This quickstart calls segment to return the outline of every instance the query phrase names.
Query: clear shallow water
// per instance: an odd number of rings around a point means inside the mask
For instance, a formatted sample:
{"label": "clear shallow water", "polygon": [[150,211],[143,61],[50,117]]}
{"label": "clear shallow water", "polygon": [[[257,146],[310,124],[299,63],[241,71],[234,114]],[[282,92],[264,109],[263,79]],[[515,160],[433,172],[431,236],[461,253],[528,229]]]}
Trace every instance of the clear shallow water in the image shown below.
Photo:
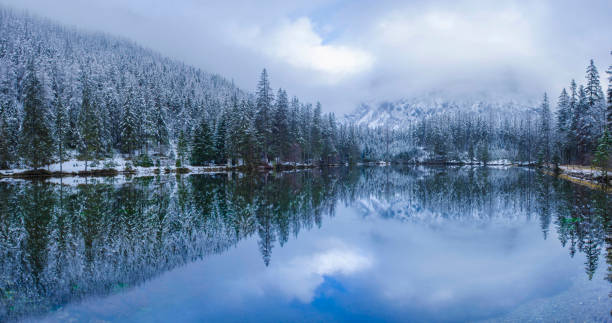
{"label": "clear shallow water", "polygon": [[26,182],[0,183],[0,321],[88,321],[101,320],[125,322],[210,321],[529,321],[611,321],[610,280],[610,196],[519,168],[392,168],[347,169],[252,176],[204,175],[136,179],[126,184],[101,183],[75,186]]}

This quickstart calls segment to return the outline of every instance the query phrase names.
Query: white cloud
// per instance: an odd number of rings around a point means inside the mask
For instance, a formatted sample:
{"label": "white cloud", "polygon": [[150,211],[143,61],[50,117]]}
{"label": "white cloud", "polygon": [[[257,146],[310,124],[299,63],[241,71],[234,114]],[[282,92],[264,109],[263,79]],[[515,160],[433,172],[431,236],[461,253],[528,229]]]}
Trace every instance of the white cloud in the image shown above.
{"label": "white cloud", "polygon": [[313,299],[315,291],[320,284],[324,282],[324,276],[329,275],[349,275],[370,268],[373,262],[371,258],[362,254],[360,251],[341,244],[326,250],[317,252],[310,255],[302,256],[294,258],[285,263],[273,268],[268,274],[267,282],[273,284],[277,284],[277,288],[290,298],[295,298],[305,303],[309,303]]}
{"label": "white cloud", "polygon": [[335,83],[348,76],[365,72],[373,66],[374,58],[368,52],[347,45],[324,43],[323,39],[316,31],[310,19],[303,17],[293,21],[284,21],[278,25],[267,29],[259,27],[250,28],[237,33],[240,42],[256,51],[261,52],[273,59],[282,61],[296,68],[317,72],[320,80],[326,80]]}

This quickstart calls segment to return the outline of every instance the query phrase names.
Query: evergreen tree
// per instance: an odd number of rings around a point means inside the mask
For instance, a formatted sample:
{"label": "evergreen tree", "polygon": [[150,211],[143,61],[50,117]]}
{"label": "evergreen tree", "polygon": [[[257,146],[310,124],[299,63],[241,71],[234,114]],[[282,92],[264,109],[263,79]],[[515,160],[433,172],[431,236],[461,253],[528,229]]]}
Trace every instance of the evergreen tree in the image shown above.
{"label": "evergreen tree", "polygon": [[184,159],[186,156],[188,152],[188,140],[186,135],[184,131],[182,130],[181,130],[178,137],[177,145],[176,149],[177,151],[177,160],[180,161],[180,166],[184,166]]}
{"label": "evergreen tree", "polygon": [[313,159],[318,160],[321,158],[322,149],[323,144],[322,139],[322,121],[321,110],[322,110],[320,102],[317,102],[316,106],[313,113],[312,124],[310,130],[310,138],[312,154]]}
{"label": "evergreen tree", "polygon": [[570,123],[568,134],[568,143],[571,148],[572,162],[578,160],[578,149],[577,151],[579,121],[580,115],[578,109],[578,103],[577,86],[575,80],[572,79],[570,85],[570,89],[569,110],[571,118]]}
{"label": "evergreen tree", "polygon": [[43,85],[38,78],[34,62],[30,61],[28,65],[26,78],[24,82],[24,96],[23,106],[24,115],[21,128],[21,155],[25,160],[27,164],[37,169],[45,164],[49,164],[53,149],[53,141],[48,108],[45,104],[44,99]]}
{"label": "evergreen tree", "polygon": [[478,156],[480,161],[486,166],[489,161],[490,157],[489,152],[489,147],[488,140],[484,139],[479,143],[478,148]]}
{"label": "evergreen tree", "polygon": [[202,166],[211,161],[215,160],[215,153],[212,133],[206,119],[202,118],[198,126],[195,131],[192,139],[191,150],[191,164],[195,166]]}
{"label": "evergreen tree", "polygon": [[229,118],[227,113],[225,109],[224,109],[219,120],[216,129],[215,136],[216,164],[223,164],[227,162],[228,157],[227,146],[227,142]]}
{"label": "evergreen tree", "polygon": [[606,130],[599,139],[596,149],[594,154],[593,165],[601,168],[601,173],[603,183],[607,183],[607,169],[609,165],[610,157],[612,153],[612,138],[607,130]]}
{"label": "evergreen tree", "polygon": [[249,101],[244,99],[239,102],[235,92],[231,100],[232,109],[231,116],[231,134],[228,141],[231,153],[230,154],[231,158],[235,160],[241,159],[247,165],[253,165],[256,161],[256,157],[259,153],[257,141],[257,133],[254,120],[254,116],[255,112],[253,106]]}
{"label": "evergreen tree", "polygon": [[8,129],[8,112],[6,108],[0,106],[0,169],[8,169],[12,160],[10,148],[9,136]]}
{"label": "evergreen tree", "polygon": [[326,122],[322,132],[322,155],[324,159],[326,164],[334,163],[337,152],[336,146],[337,140],[337,127],[335,122],[335,118],[333,114],[329,114],[327,117],[327,122]]}
{"label": "evergreen tree", "polygon": [[270,144],[272,137],[272,105],[274,100],[266,69],[263,69],[257,88],[256,97],[256,106],[255,129],[257,133],[257,140],[261,146],[262,156],[263,160],[267,162],[270,151]]}
{"label": "evergreen tree", "polygon": [[85,170],[87,170],[87,162],[92,159],[99,158],[103,150],[100,133],[100,124],[97,113],[97,104],[90,97],[90,91],[89,87],[86,83],[83,88],[82,105],[79,120],[79,129],[82,137],[82,141],[79,148],[81,158],[85,159]]}
{"label": "evergreen tree", "polygon": [[169,142],[169,138],[168,127],[166,123],[166,110],[164,106],[163,106],[159,97],[156,97],[153,115],[153,122],[154,126],[152,131],[154,140],[157,144],[160,157],[162,153],[162,145],[167,145]]}
{"label": "evergreen tree", "polygon": [[66,107],[62,99],[58,82],[55,78],[53,82],[54,100],[53,100],[55,131],[55,138],[57,149],[58,156],[60,163],[60,172],[64,171],[63,170],[62,162],[65,158],[65,148],[68,135],[69,122]]}
{"label": "evergreen tree", "polygon": [[551,117],[549,105],[548,98],[546,93],[544,93],[543,100],[542,104],[540,108],[540,119],[539,132],[540,141],[539,145],[540,151],[539,153],[542,161],[548,164],[551,160],[550,151],[550,123]]}
{"label": "evergreen tree", "polygon": [[289,135],[290,139],[289,156],[289,160],[295,162],[299,160],[301,156],[302,150],[304,143],[304,138],[301,130],[300,123],[300,104],[298,98],[294,96],[291,101],[290,113],[289,124]]}
{"label": "evergreen tree", "polygon": [[591,59],[586,71],[586,85],[584,89],[587,103],[591,121],[592,121],[591,127],[596,129],[591,129],[592,134],[595,138],[598,134],[602,134],[606,124],[606,113],[605,100],[599,77],[599,74],[593,60]]}
{"label": "evergreen tree", "polygon": [[593,123],[590,117],[589,108],[585,91],[583,86],[581,85],[578,91],[578,97],[574,111],[575,127],[576,132],[574,135],[576,141],[575,143],[579,161],[583,163],[585,162],[587,157],[586,155],[590,150],[590,146],[592,141],[591,134],[592,129],[591,128]]}
{"label": "evergreen tree", "polygon": [[556,142],[562,156],[565,161],[568,161],[569,157],[569,151],[570,147],[568,141],[569,141],[568,134],[570,127],[571,113],[569,103],[569,97],[565,88],[564,88],[561,93],[558,100],[557,111],[557,125],[556,127],[558,136]]}
{"label": "evergreen tree", "polygon": [[130,90],[124,104],[124,109],[123,117],[121,121],[121,137],[120,135],[122,151],[127,153],[131,156],[138,143],[137,136],[138,136],[136,124],[137,120],[134,109],[133,94],[133,89]]}
{"label": "evergreen tree", "polygon": [[[606,116],[607,128],[608,132],[612,132],[612,66],[611,64],[606,72],[608,75],[607,101]],[[612,51],[610,53],[612,56]]]}
{"label": "evergreen tree", "polygon": [[302,136],[302,143],[301,147],[302,153],[302,161],[309,161],[313,158],[312,147],[312,122],[313,118],[312,105],[308,103],[301,106],[299,126],[300,126],[300,132]]}
{"label": "evergreen tree", "polygon": [[272,150],[273,156],[282,160],[288,156],[290,135],[289,132],[288,111],[288,104],[289,104],[287,95],[285,91],[279,88],[276,103],[276,107],[273,120],[272,135]]}

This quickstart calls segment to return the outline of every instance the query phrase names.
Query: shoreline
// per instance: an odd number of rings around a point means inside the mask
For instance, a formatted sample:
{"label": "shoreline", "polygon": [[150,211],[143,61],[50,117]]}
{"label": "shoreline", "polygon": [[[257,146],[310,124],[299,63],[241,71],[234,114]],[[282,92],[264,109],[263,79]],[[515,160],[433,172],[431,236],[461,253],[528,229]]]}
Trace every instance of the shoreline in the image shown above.
{"label": "shoreline", "polygon": [[[36,180],[106,178],[120,177],[131,178],[162,175],[205,174],[226,173],[230,172],[251,173],[278,171],[290,171],[334,167],[350,166],[373,167],[398,166],[462,167],[467,166],[490,167],[517,167],[536,168],[536,164],[530,163],[494,162],[485,164],[478,162],[469,163],[465,162],[409,162],[400,163],[377,161],[379,162],[364,162],[351,165],[343,163],[329,164],[294,164],[286,163],[275,165],[262,165],[254,167],[240,166],[224,166],[220,165],[208,166],[168,167],[163,168],[155,167],[138,167],[130,169],[103,168],[74,171],[50,171],[45,169],[27,170],[18,169],[0,170],[0,180],[7,179]],[[602,190],[612,194],[612,186],[606,186],[598,179],[600,170],[592,167],[575,165],[560,165],[558,173],[547,167],[541,168],[542,172],[548,175],[558,177],[565,180],[594,189]],[[612,172],[611,170],[609,181],[612,182]]]}
{"label": "shoreline", "polygon": [[612,181],[612,171],[609,171],[608,178],[608,186],[598,178],[602,177],[598,174],[601,170],[593,167],[576,165],[560,165],[557,174],[553,169],[547,168],[543,168],[543,173],[563,179],[579,185],[591,188],[591,189],[600,190],[610,194],[612,193],[612,187],[610,184]]}
{"label": "shoreline", "polygon": [[[76,171],[50,171],[45,169],[19,170],[0,170],[0,179],[10,178],[15,179],[29,179],[33,180],[37,179],[68,178],[104,178],[120,176],[135,177],[176,174],[201,174],[227,172],[240,172],[245,173],[267,171],[285,171],[318,168],[322,166],[307,164],[288,165],[284,164],[273,167],[259,166],[255,167],[235,166],[202,166],[176,167],[167,167],[163,168],[155,167],[139,167],[132,169],[127,169],[121,170],[113,168],[107,168]],[[339,165],[326,165],[323,167],[334,167]]]}
{"label": "shoreline", "polygon": [[504,163],[489,163],[485,165],[481,163],[441,162],[420,162],[402,163],[380,162],[366,162],[350,165],[346,163],[320,164],[297,164],[286,163],[275,165],[263,165],[252,167],[242,166],[225,166],[221,165],[205,166],[171,167],[159,168],[161,167],[139,167],[121,170],[116,168],[96,168],[87,170],[69,171],[60,171],[56,170],[52,171],[45,169],[32,169],[28,170],[18,169],[0,170],[0,179],[9,179],[40,180],[58,178],[105,178],[121,176],[130,177],[137,177],[174,174],[201,174],[234,172],[249,173],[275,171],[288,171],[309,169],[356,166],[371,167],[398,166],[429,166],[433,167],[440,166],[490,166],[497,167],[501,166],[510,167],[532,167],[532,164]]}

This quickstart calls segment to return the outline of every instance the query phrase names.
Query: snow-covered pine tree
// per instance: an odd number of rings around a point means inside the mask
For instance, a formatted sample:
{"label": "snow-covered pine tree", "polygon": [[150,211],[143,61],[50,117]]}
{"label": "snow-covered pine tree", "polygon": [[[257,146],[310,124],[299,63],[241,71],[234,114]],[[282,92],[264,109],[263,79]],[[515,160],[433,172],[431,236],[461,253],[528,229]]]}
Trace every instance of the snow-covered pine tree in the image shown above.
{"label": "snow-covered pine tree", "polygon": [[138,136],[137,127],[136,123],[137,121],[134,109],[133,93],[133,89],[130,88],[127,94],[123,108],[123,115],[120,128],[121,128],[121,145],[123,152],[128,153],[131,157],[134,150],[137,146],[138,141],[137,136]]}
{"label": "snow-covered pine tree", "polygon": [[241,120],[239,124],[238,142],[238,146],[240,150],[240,155],[246,165],[254,165],[258,160],[261,153],[261,147],[258,143],[258,134],[254,119],[255,111],[255,105],[250,101],[245,99],[241,101],[240,110],[245,111],[241,115]]}
{"label": "snow-covered pine tree", "polygon": [[590,114],[588,101],[584,88],[581,84],[578,90],[578,97],[574,114],[576,119],[576,147],[578,154],[578,160],[582,163],[586,162],[587,156],[586,155],[591,151],[592,135],[593,128],[592,130],[593,121]]}
{"label": "snow-covered pine tree", "polygon": [[217,123],[214,140],[215,142],[215,147],[216,155],[215,160],[217,164],[222,164],[226,163],[229,156],[227,146],[228,129],[229,123],[229,118],[227,110],[227,107],[225,107],[222,112]]}
{"label": "snow-covered pine tree", "polygon": [[539,111],[540,115],[539,130],[539,159],[543,162],[548,163],[551,161],[550,146],[550,136],[551,132],[550,125],[551,116],[549,104],[548,97],[546,93],[544,93],[543,100]]}
{"label": "snow-covered pine tree", "polygon": [[6,57],[0,58],[0,108],[3,120],[2,139],[6,146],[4,158],[0,157],[7,165],[13,164],[19,160],[19,153],[21,114],[19,112],[17,101],[18,102],[16,84],[18,80],[14,61]]}
{"label": "snow-covered pine tree", "polygon": [[300,159],[304,142],[304,138],[301,130],[300,123],[300,103],[298,98],[294,96],[291,101],[290,111],[289,115],[289,134],[290,138],[289,157],[288,155],[290,161],[296,162]]}
{"label": "snow-covered pine tree", "polygon": [[27,75],[24,81],[24,99],[23,103],[24,111],[24,115],[22,123],[20,138],[21,155],[25,160],[26,164],[34,168],[38,168],[51,162],[53,147],[52,129],[49,123],[50,117],[48,109],[45,103],[43,86],[38,77],[34,61],[30,60],[27,69]]}
{"label": "snow-covered pine tree", "polygon": [[[589,65],[586,70],[586,85],[584,89],[586,98],[586,102],[589,107],[588,112],[593,123],[590,125],[592,128],[592,138],[598,138],[603,132],[606,125],[606,112],[605,99],[601,85],[598,71],[592,58]],[[590,145],[595,146],[595,141]]]}
{"label": "snow-covered pine tree", "polygon": [[65,160],[66,148],[66,143],[68,136],[69,122],[67,110],[62,98],[62,91],[60,83],[58,80],[58,75],[55,74],[52,81],[53,99],[53,104],[52,102],[53,110],[55,143],[57,154],[60,164],[60,172],[63,171],[62,161]]}
{"label": "snow-covered pine tree", "polygon": [[169,136],[168,127],[166,121],[166,109],[164,105],[163,105],[159,96],[156,96],[154,106],[152,118],[153,129],[152,130],[153,138],[157,146],[159,155],[162,156],[162,146],[169,144]]}
{"label": "snow-covered pine tree", "polygon": [[189,141],[186,134],[183,130],[181,130],[178,137],[176,151],[177,149],[177,161],[179,161],[180,162],[176,164],[182,167],[184,164],[184,160],[188,153],[188,143]]}
{"label": "snow-covered pine tree", "polygon": [[[606,116],[607,128],[609,133],[612,133],[612,66],[611,64],[606,72],[608,75],[607,101]],[[610,53],[612,56],[612,51]]]}
{"label": "snow-covered pine tree", "polygon": [[321,114],[322,108],[320,102],[317,102],[316,106],[313,112],[312,122],[310,130],[311,135],[310,138],[312,150],[312,156],[314,160],[320,160],[323,147],[323,139],[322,135],[323,127],[322,115]]}
{"label": "snow-covered pine tree", "polygon": [[0,169],[5,169],[9,168],[13,158],[11,154],[8,130],[8,111],[4,106],[0,106]]}
{"label": "snow-covered pine tree", "polygon": [[569,162],[569,157],[570,150],[568,134],[570,130],[571,113],[569,103],[569,97],[565,88],[564,88],[559,96],[558,101],[556,115],[557,115],[556,132],[556,137],[554,141],[556,144],[557,148],[555,149],[559,151],[560,157],[565,162]]}
{"label": "snow-covered pine tree", "polygon": [[150,97],[150,93],[148,93],[147,88],[143,86],[139,86],[138,90],[135,94],[134,108],[135,112],[137,132],[137,137],[138,147],[141,148],[141,154],[144,145],[144,151],[148,156],[148,149],[149,143],[153,135],[152,109],[149,106],[146,98]]}
{"label": "snow-covered pine tree", "polygon": [[571,152],[571,162],[578,161],[578,153],[577,144],[579,140],[578,137],[580,121],[580,111],[578,111],[578,101],[577,84],[573,78],[570,83],[569,108],[570,117],[568,135],[568,144],[570,148]]}
{"label": "snow-covered pine tree", "polygon": [[321,132],[322,140],[321,155],[324,161],[324,163],[329,164],[335,162],[335,157],[337,152],[336,147],[336,127],[335,118],[332,113],[326,116],[324,123],[323,121],[322,134]]}
{"label": "snow-covered pine tree", "polygon": [[277,95],[273,120],[272,121],[272,148],[271,150],[273,157],[277,158],[282,161],[287,159],[290,143],[289,127],[288,114],[288,106],[289,104],[287,94],[283,89],[279,89]]}
{"label": "snow-covered pine tree", "polygon": [[214,161],[215,157],[215,152],[213,140],[213,136],[209,126],[208,121],[204,118],[202,118],[193,135],[191,146],[191,157],[190,159],[191,165],[197,166],[201,166],[205,165],[209,162]]}
{"label": "snow-covered pine tree", "polygon": [[272,106],[274,98],[266,69],[263,68],[257,88],[256,97],[256,105],[255,128],[257,132],[257,138],[258,142],[261,147],[262,159],[267,162],[270,151],[270,145],[272,138]]}
{"label": "snow-covered pine tree", "polygon": [[82,104],[79,119],[79,128],[82,140],[79,149],[80,157],[85,160],[85,169],[87,172],[88,161],[94,159],[99,158],[103,152],[103,147],[100,132],[100,122],[98,114],[98,107],[96,100],[92,100],[91,95],[91,90],[86,80],[83,87]]}
{"label": "snow-covered pine tree", "polygon": [[302,105],[301,110],[299,123],[300,125],[300,130],[302,137],[302,144],[301,148],[302,152],[302,161],[309,161],[313,158],[312,147],[312,122],[313,118],[312,105],[309,103]]}

